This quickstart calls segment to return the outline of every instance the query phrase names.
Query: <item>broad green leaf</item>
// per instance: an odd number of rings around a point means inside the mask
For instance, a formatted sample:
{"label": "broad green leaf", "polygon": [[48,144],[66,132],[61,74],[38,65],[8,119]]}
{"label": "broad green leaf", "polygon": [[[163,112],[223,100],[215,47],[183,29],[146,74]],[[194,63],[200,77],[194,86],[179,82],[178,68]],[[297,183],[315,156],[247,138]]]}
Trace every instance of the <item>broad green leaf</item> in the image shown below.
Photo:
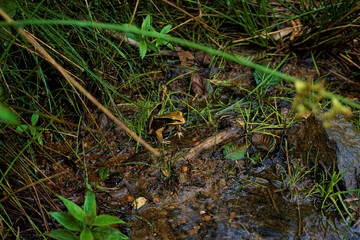
{"label": "broad green leaf", "polygon": [[43,140],[41,136],[37,136],[37,140],[40,145],[43,146],[44,145]]}
{"label": "broad green leaf", "polygon": [[60,229],[58,230],[54,230],[50,232],[45,234],[46,235],[52,238],[59,240],[78,240],[79,238],[80,237],[76,235],[70,231],[64,229]]}
{"label": "broad green leaf", "polygon": [[98,215],[100,216],[96,216],[95,220],[93,221],[92,226],[106,226],[108,225],[121,223],[121,224],[125,223],[124,221],[116,217],[108,215]]}
{"label": "broad green leaf", "polygon": [[67,229],[73,231],[81,232],[82,228],[82,224],[70,214],[66,213],[58,212],[49,212],[50,217],[51,216],[62,225]]}
{"label": "broad green leaf", "polygon": [[39,115],[34,113],[33,115],[32,113],[31,121],[31,125],[34,126],[37,124],[39,117]]}
{"label": "broad green leaf", "polygon": [[[173,49],[173,46],[168,42],[162,39],[158,38],[157,40],[156,38],[156,47],[160,46],[165,45],[171,49]],[[166,25],[160,32],[161,34],[165,34],[169,32],[172,26],[173,25]]]}
{"label": "broad green leaf", "polygon": [[91,224],[94,219],[96,215],[96,202],[95,195],[92,191],[88,190],[86,194],[84,205],[84,211],[87,219],[87,223]]}
{"label": "broad green leaf", "polygon": [[148,30],[151,31],[156,32],[155,28],[154,27],[150,25]]}
{"label": "broad green leaf", "polygon": [[84,213],[83,209],[74,203],[67,199],[62,197],[63,196],[58,196],[62,201],[72,216],[73,216],[80,221],[84,223],[86,223],[85,213]]}
{"label": "broad green leaf", "polygon": [[144,59],[145,56],[147,51],[147,44],[145,40],[143,38],[141,41],[140,39],[139,46],[140,55],[141,59]]}
{"label": "broad green leaf", "polygon": [[160,32],[160,33],[165,34],[167,34],[170,30],[172,27],[172,25],[165,25],[167,26],[163,27],[161,31]]}
{"label": "broad green leaf", "polygon": [[114,228],[110,227],[106,227],[102,226],[104,227],[97,227],[93,229],[92,228],[93,237],[94,235],[95,239],[108,240],[125,240],[129,239],[129,238],[118,230]]}
{"label": "broad green leaf", "polygon": [[16,131],[20,132],[24,132],[28,130],[29,128],[29,126],[25,124],[21,124],[23,125],[19,125],[16,129]]}
{"label": "broad green leaf", "polygon": [[18,118],[15,113],[8,108],[2,104],[0,104],[0,121],[3,122],[11,124],[18,125],[20,124],[20,122]]}
{"label": "broad green leaf", "polygon": [[29,129],[31,134],[34,138],[37,137],[38,134],[35,128],[31,127],[29,127]]}
{"label": "broad green leaf", "polygon": [[247,149],[246,148],[244,149],[239,149],[226,155],[225,158],[225,159],[230,160],[240,160],[244,158],[245,158]]}
{"label": "broad green leaf", "polygon": [[93,240],[93,236],[91,230],[89,228],[85,228],[81,233],[80,236],[80,240]]}
{"label": "broad green leaf", "polygon": [[231,145],[225,145],[224,147],[224,151],[223,151],[225,159],[230,160],[240,160],[244,158],[245,158],[247,150],[246,146],[244,146],[240,148],[236,148],[236,146],[229,144]]}
{"label": "broad green leaf", "polygon": [[151,16],[148,14],[144,20],[142,24],[141,29],[146,31],[150,30],[151,26]]}
{"label": "broad green leaf", "polygon": [[110,168],[108,167],[101,167],[98,173],[99,176],[102,181],[103,181],[108,177],[110,172]]}
{"label": "broad green leaf", "polygon": [[172,44],[168,43],[166,45],[169,49],[174,50],[175,50],[174,46]]}

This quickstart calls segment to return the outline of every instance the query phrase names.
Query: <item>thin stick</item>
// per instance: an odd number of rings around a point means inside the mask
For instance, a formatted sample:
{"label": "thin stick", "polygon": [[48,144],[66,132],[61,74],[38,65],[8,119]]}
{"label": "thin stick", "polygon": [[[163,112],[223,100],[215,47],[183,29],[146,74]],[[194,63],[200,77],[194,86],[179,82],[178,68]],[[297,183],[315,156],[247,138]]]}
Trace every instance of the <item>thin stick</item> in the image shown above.
{"label": "thin stick", "polygon": [[276,202],[273,195],[272,191],[268,188],[266,188],[266,189],[271,200],[271,203],[274,208],[276,212],[276,213],[280,213],[279,209],[276,204]]}
{"label": "thin stick", "polygon": [[286,156],[286,160],[288,171],[289,176],[292,176],[291,168],[290,163],[289,157],[288,146],[286,138],[285,140],[285,148]]}
{"label": "thin stick", "polygon": [[300,239],[301,233],[302,222],[301,211],[299,201],[299,197],[297,192],[296,197],[297,208],[298,218],[298,236]]}

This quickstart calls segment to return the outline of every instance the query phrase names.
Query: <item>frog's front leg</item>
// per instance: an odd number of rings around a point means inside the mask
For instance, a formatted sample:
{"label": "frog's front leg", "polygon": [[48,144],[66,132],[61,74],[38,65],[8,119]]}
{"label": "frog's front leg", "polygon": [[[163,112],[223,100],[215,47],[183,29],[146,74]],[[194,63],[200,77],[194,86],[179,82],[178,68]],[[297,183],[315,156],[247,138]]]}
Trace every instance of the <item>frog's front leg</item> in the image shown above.
{"label": "frog's front leg", "polygon": [[183,133],[181,131],[181,126],[180,125],[176,125],[176,131],[175,136],[178,135],[179,139],[182,137],[183,137]]}

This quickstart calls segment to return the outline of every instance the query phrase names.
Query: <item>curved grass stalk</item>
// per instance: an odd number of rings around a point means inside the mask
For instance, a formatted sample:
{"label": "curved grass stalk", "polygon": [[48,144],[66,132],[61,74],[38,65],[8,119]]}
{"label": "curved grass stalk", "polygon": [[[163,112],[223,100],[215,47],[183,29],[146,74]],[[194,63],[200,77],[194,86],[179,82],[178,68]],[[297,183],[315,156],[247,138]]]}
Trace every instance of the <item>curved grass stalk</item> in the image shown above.
{"label": "curved grass stalk", "polygon": [[[293,83],[306,84],[305,82],[299,79],[275,70],[271,68],[254,63],[244,58],[227,53],[220,50],[211,48],[197,43],[178,38],[172,37],[167,34],[159,33],[155,31],[145,31],[133,25],[125,24],[115,24],[92,22],[73,20],[37,20],[28,20],[9,22],[0,22],[0,26],[6,26],[21,27],[29,25],[61,25],[74,26],[86,28],[95,28],[116,30],[128,34],[133,34],[144,37],[149,37],[157,39],[161,39],[167,42],[175,43],[187,47],[206,52],[213,55],[218,56],[237,63],[244,65],[262,72],[268,74],[275,76],[289,82]],[[360,109],[360,104],[354,102],[346,98],[328,91],[325,91],[323,96],[329,99],[339,99],[342,103],[354,108]],[[0,15],[3,16],[4,12],[0,9]],[[237,102],[233,105],[236,106]]]}

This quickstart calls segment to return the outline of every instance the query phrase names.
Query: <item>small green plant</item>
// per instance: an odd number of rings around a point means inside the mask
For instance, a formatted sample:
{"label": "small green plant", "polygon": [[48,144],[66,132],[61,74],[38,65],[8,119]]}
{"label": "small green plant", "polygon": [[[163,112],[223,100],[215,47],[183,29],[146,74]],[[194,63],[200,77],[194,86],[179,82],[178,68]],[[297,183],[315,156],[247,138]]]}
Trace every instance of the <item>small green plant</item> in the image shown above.
{"label": "small green plant", "polygon": [[[140,57],[143,59],[145,57],[148,48],[151,50],[156,51],[158,47],[164,45],[170,48],[171,49],[173,49],[173,46],[168,42],[160,38],[156,39],[156,41],[155,45],[147,39],[145,35],[135,35],[130,33],[127,36],[132,39],[139,42],[139,47]],[[151,24],[151,17],[152,16],[148,15],[147,16],[144,20],[141,27],[141,30],[149,32],[157,32],[153,26]],[[167,34],[170,30],[172,26],[171,25],[167,25],[159,32],[162,34]],[[134,27],[136,26],[131,26]]]}
{"label": "small green plant", "polygon": [[101,167],[98,173],[100,180],[103,181],[109,176],[110,172],[110,168],[106,167]]}
{"label": "small green plant", "polygon": [[31,125],[26,124],[22,124],[17,127],[16,130],[21,133],[28,131],[30,131],[30,132],[34,139],[36,139],[40,145],[43,145],[43,142],[41,134],[38,132],[43,130],[43,128],[39,126],[36,126],[36,123],[37,125],[39,119],[39,115],[35,113],[33,113],[31,117]]}
{"label": "small green plant", "polygon": [[259,71],[260,70],[255,70],[253,74],[254,77],[256,82],[257,87],[261,88],[259,89],[265,91],[271,87],[278,84],[280,82],[280,78],[276,76],[266,73]]}
{"label": "small green plant", "polygon": [[96,205],[95,194],[91,191],[87,191],[83,208],[82,208],[69,200],[60,196],[59,197],[70,213],[56,212],[49,212],[50,215],[67,229],[60,229],[51,231],[46,235],[52,238],[60,240],[73,240],[77,239],[86,240],[99,239],[103,240],[118,239],[128,239],[128,237],[116,229],[108,226],[114,224],[122,224],[126,222],[118,218],[108,215],[102,215],[96,216]]}
{"label": "small green plant", "polygon": [[341,191],[336,187],[338,183],[342,180],[342,173],[340,172],[333,172],[333,174],[331,175],[329,180],[325,180],[327,179],[327,177],[323,177],[323,181],[320,183],[316,183],[317,190],[320,194],[323,199],[321,208],[322,210],[323,211],[329,208],[334,207],[335,207],[344,222],[347,222],[342,210],[340,209],[343,209],[353,222],[353,220],[355,220],[348,208],[347,205],[344,200],[344,197],[348,194],[355,192],[359,193],[359,189],[355,190]]}

